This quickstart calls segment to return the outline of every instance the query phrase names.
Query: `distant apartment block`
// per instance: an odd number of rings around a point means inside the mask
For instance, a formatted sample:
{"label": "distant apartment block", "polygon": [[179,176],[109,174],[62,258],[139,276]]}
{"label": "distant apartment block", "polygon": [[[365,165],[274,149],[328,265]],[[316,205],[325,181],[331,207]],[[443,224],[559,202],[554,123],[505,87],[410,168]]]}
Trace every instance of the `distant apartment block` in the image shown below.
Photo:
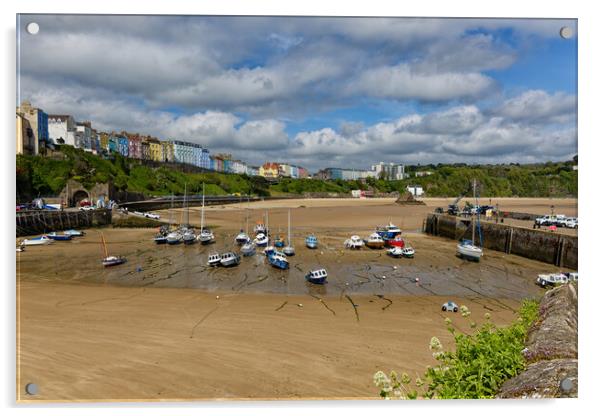
{"label": "distant apartment block", "polygon": [[434,173],[431,171],[416,171],[415,173],[415,177],[423,177],[432,175]]}
{"label": "distant apartment block", "polygon": [[405,178],[405,167],[403,164],[399,164],[380,162],[380,163],[372,166],[372,170],[375,174],[376,178],[388,180],[401,180]]}

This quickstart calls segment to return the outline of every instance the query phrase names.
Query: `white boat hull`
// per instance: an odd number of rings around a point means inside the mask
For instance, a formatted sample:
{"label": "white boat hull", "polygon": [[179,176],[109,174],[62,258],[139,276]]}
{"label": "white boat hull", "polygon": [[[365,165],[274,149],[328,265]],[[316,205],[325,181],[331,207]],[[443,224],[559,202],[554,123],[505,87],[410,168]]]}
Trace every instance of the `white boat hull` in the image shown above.
{"label": "white boat hull", "polygon": [[479,261],[483,255],[483,250],[479,247],[472,245],[465,245],[459,244],[457,247],[457,254],[461,257],[476,261]]}

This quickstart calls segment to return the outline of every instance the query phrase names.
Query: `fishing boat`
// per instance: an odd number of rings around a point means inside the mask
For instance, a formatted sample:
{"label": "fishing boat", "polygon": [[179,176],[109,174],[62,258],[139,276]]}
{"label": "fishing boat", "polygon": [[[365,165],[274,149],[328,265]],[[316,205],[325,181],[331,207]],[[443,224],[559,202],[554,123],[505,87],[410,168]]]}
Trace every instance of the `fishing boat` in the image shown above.
{"label": "fishing boat", "polygon": [[85,232],[76,230],[75,229],[71,229],[63,232],[63,234],[73,236],[71,237],[84,236],[85,234]]}
{"label": "fishing boat", "polygon": [[241,260],[239,255],[233,252],[227,252],[221,255],[221,260],[220,262],[222,266],[227,267],[231,267],[239,265]]}
{"label": "fishing boat", "polygon": [[263,251],[264,255],[268,256],[274,253],[275,251],[275,247],[271,245],[267,246]]}
{"label": "fishing boat", "polygon": [[267,256],[268,262],[274,267],[280,269],[285,270],[289,268],[289,263],[287,258],[285,254],[281,252],[277,251],[274,251],[273,253]]}
{"label": "fishing boat", "polygon": [[211,230],[204,225],[205,218],[204,214],[205,204],[205,187],[203,182],[202,206],[201,211],[201,229],[200,233],[197,237],[201,244],[206,245],[215,242],[215,237]]}
{"label": "fishing boat", "polygon": [[363,241],[359,236],[355,235],[354,235],[347,239],[344,244],[346,248],[351,249],[359,249],[364,246],[364,242]]}
{"label": "fishing boat", "polygon": [[267,246],[269,241],[268,237],[264,234],[263,233],[259,233],[254,240],[255,245],[259,247],[265,247]]}
{"label": "fishing boat", "polygon": [[384,239],[392,239],[401,234],[402,230],[398,227],[390,222],[389,223],[389,224],[385,226],[380,226],[376,228],[376,233],[377,233]]}
{"label": "fishing boat", "polygon": [[564,284],[570,281],[578,281],[578,272],[565,272],[562,273],[539,274],[535,282],[540,286],[544,288],[551,286],[556,286]]}
{"label": "fishing boat", "polygon": [[292,246],[291,231],[291,222],[290,217],[291,219],[291,212],[289,208],[288,215],[288,229],[287,246],[282,249],[283,253],[287,256],[294,256],[295,254],[295,250],[293,244]]}
{"label": "fishing boat", "polygon": [[318,245],[318,240],[316,236],[312,234],[306,237],[305,242],[306,246],[311,249],[316,249]]}
{"label": "fishing boat", "polygon": [[241,252],[245,257],[252,256],[256,253],[256,248],[254,243],[250,241],[249,241],[244,244],[243,244],[241,248]]}
{"label": "fishing boat", "polygon": [[399,258],[403,256],[403,249],[399,247],[393,247],[387,250],[387,254],[392,257]]}
{"label": "fishing boat", "polygon": [[259,233],[265,234],[266,228],[263,222],[257,222],[254,228],[254,232],[256,235],[261,234]]}
{"label": "fishing boat", "polygon": [[221,255],[218,253],[212,253],[208,255],[208,260],[207,262],[208,266],[217,266],[221,265]]}
{"label": "fishing boat", "polygon": [[407,247],[402,248],[402,253],[403,257],[408,258],[413,258],[415,253],[415,250],[411,247],[407,246]]}
{"label": "fishing boat", "polygon": [[309,282],[315,284],[322,284],[326,283],[327,275],[328,277],[326,270],[324,269],[316,269],[318,270],[313,270],[309,272],[309,273],[305,275],[305,279]]}
{"label": "fishing boat", "polygon": [[167,243],[170,245],[175,245],[179,244],[183,242],[183,235],[181,231],[182,230],[177,230],[170,232],[166,237]]}
{"label": "fishing boat", "polygon": [[371,234],[368,238],[365,243],[366,246],[373,249],[380,249],[384,247],[385,246],[385,242],[382,236],[376,232]]}
{"label": "fishing boat", "polygon": [[29,239],[24,239],[21,243],[22,247],[23,246],[46,245],[54,242],[55,241],[45,235],[42,235],[42,236]]}
{"label": "fishing boat", "polygon": [[67,234],[58,234],[55,232],[53,232],[46,235],[53,240],[58,241],[68,241],[72,239],[72,236]]}
{"label": "fishing boat", "polygon": [[104,256],[102,260],[102,263],[104,267],[109,267],[119,265],[124,263],[127,261],[125,257],[121,256],[110,256],[107,249],[106,242],[104,238],[104,236],[101,232],[101,240],[103,248],[104,254]]}
{"label": "fishing boat", "polygon": [[401,235],[398,235],[394,237],[395,238],[385,240],[385,245],[389,247],[398,247],[402,248],[405,246],[405,242]]}
{"label": "fishing boat", "polygon": [[[474,212],[471,213],[472,219],[471,218],[472,228],[472,240],[462,239],[457,246],[457,253],[459,257],[478,262],[483,255],[483,251],[482,247],[475,244],[475,234],[477,226],[479,230],[479,236],[480,240],[482,240],[481,236],[480,227],[480,223],[479,218],[481,217],[477,209],[477,213],[476,222]],[[473,196],[475,200],[475,206],[478,206],[478,201],[476,195],[476,180],[473,180]]]}

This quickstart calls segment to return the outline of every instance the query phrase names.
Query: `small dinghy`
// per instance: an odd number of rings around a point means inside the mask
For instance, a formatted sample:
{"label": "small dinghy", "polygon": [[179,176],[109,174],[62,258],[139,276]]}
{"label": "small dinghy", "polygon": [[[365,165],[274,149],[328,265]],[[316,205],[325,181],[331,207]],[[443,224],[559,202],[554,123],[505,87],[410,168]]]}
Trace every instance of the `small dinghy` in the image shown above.
{"label": "small dinghy", "polygon": [[403,257],[408,258],[413,258],[415,253],[415,250],[411,247],[408,246],[401,249]]}
{"label": "small dinghy", "polygon": [[402,249],[399,247],[394,247],[387,250],[387,254],[392,257],[399,258],[403,256],[403,249]]}
{"label": "small dinghy", "polygon": [[17,246],[16,248],[16,252],[24,252],[25,250],[25,246]]}
{"label": "small dinghy", "polygon": [[284,247],[285,243],[284,239],[282,238],[278,235],[274,240],[274,245],[276,248],[280,248]]}
{"label": "small dinghy", "polygon": [[210,255],[209,253],[207,264],[209,266],[217,266],[221,265],[221,257],[219,253],[211,253]]}
{"label": "small dinghy", "polygon": [[289,264],[288,260],[284,254],[284,253],[276,251],[273,252],[273,253],[267,256],[268,260],[269,263],[274,267],[280,269],[285,270],[289,268]]}
{"label": "small dinghy", "polygon": [[241,260],[239,255],[233,252],[227,252],[221,255],[221,265],[225,267],[231,267],[239,265]]}
{"label": "small dinghy", "polygon": [[85,234],[85,232],[76,230],[75,229],[71,229],[63,232],[63,234],[73,236],[71,237],[84,236]]}
{"label": "small dinghy", "polygon": [[316,269],[318,270],[313,270],[309,272],[309,273],[305,275],[305,279],[309,282],[313,284],[319,284],[321,285],[325,283],[328,275],[325,269]]}
{"label": "small dinghy", "polygon": [[267,246],[269,241],[268,237],[264,234],[263,233],[259,233],[256,237],[254,241],[255,245],[259,247],[265,247]]}
{"label": "small dinghy", "polygon": [[39,237],[28,239],[23,240],[21,243],[22,247],[23,246],[46,245],[54,242],[55,241],[45,235]]}
{"label": "small dinghy", "polygon": [[312,234],[306,237],[305,242],[306,246],[311,249],[316,249],[318,245],[318,240],[316,236]]}
{"label": "small dinghy", "polygon": [[355,235],[354,235],[347,239],[344,244],[346,248],[351,249],[359,249],[364,246],[364,242],[363,241],[359,236]]}
{"label": "small dinghy", "polygon": [[570,281],[578,281],[578,272],[566,272],[563,273],[539,274],[535,282],[540,286],[544,288],[551,286],[558,286],[569,282]]}
{"label": "small dinghy", "polygon": [[380,249],[384,247],[385,243],[385,241],[382,236],[375,232],[371,234],[365,243],[366,246],[372,249]]}
{"label": "small dinghy", "polygon": [[265,248],[263,252],[267,257],[275,252],[275,247],[270,245]]}
{"label": "small dinghy", "polygon": [[58,234],[55,232],[53,232],[47,235],[47,236],[53,240],[58,241],[68,241],[72,239],[72,236],[68,234]]}

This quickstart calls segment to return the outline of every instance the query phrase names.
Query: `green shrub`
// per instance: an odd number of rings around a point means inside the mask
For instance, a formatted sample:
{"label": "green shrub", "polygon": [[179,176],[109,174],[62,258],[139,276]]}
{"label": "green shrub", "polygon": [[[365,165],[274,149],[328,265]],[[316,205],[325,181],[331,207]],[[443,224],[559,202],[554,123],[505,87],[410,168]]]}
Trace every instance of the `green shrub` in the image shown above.
{"label": "green shrub", "polygon": [[[383,398],[401,398],[412,399],[418,397],[444,399],[461,399],[492,398],[505,380],[515,376],[525,368],[525,360],[522,354],[525,344],[528,329],[538,317],[538,303],[529,299],[522,304],[517,321],[506,327],[498,328],[489,321],[489,314],[486,314],[487,321],[478,328],[471,321],[471,327],[476,328],[473,334],[458,333],[452,326],[450,318],[446,318],[447,328],[454,337],[455,349],[445,351],[439,340],[433,336],[429,347],[438,362],[437,366],[427,368],[423,378],[416,379],[413,387],[411,378],[404,374],[400,378],[394,371],[388,376],[381,371],[377,372],[374,377],[374,382],[381,389],[380,394]],[[464,318],[470,318],[470,311],[463,305],[461,311]]]}

